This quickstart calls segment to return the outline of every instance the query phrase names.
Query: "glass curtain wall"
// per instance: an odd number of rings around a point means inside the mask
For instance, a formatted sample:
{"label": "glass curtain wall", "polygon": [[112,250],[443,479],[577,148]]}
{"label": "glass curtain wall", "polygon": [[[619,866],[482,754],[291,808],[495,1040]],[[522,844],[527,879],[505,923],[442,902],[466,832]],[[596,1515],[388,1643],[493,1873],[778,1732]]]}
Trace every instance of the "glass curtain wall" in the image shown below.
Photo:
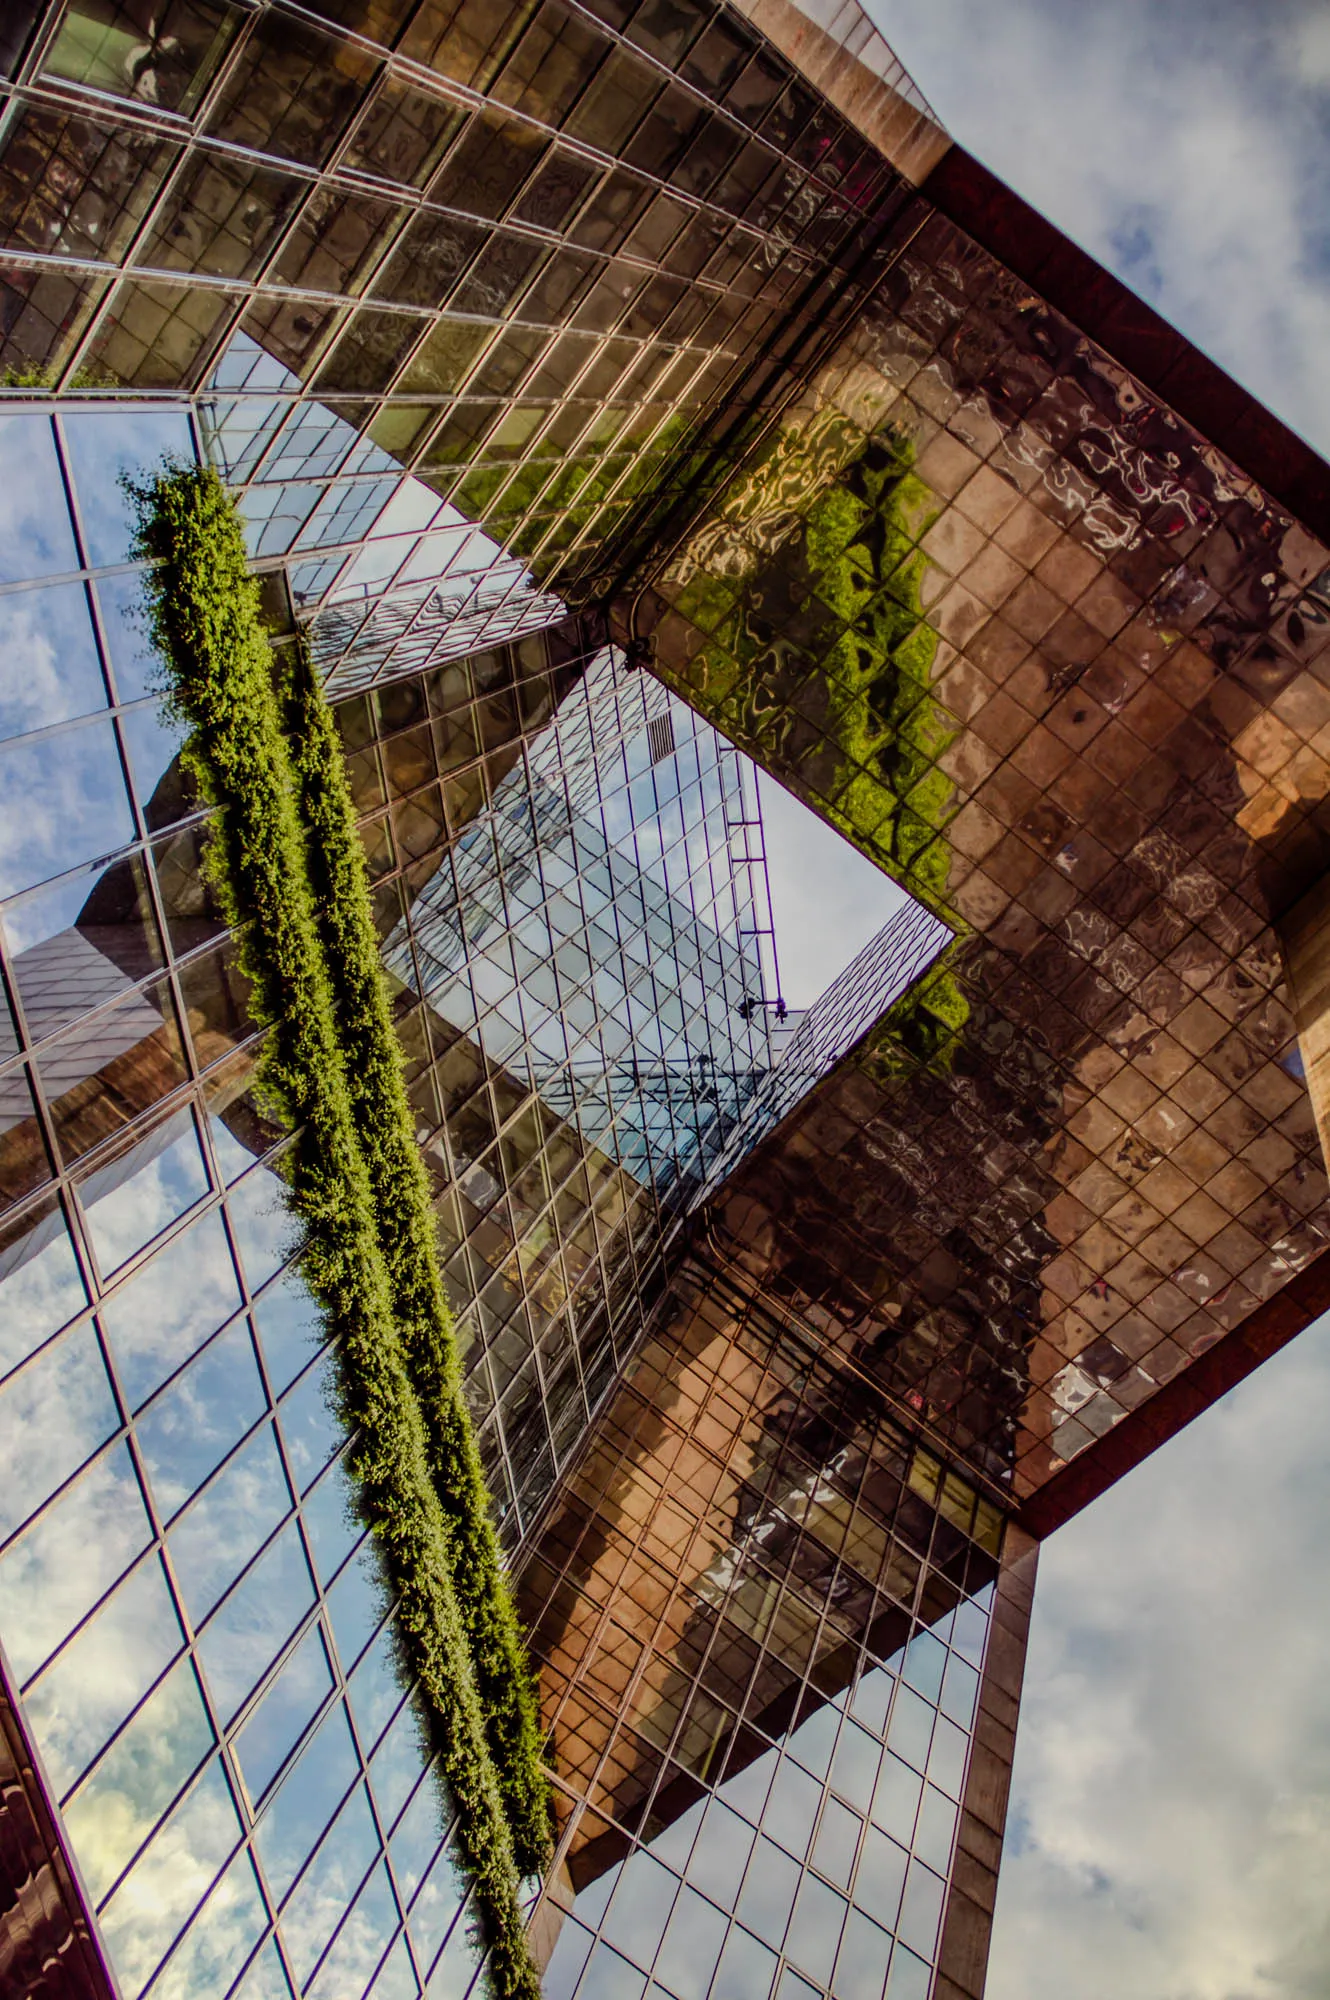
{"label": "glass curtain wall", "polygon": [[[13,525],[0,592],[0,946],[5,998],[0,1090],[0,1436],[11,1475],[0,1531],[3,1663],[125,1995],[350,1995],[465,1990],[477,1968],[440,1792],[394,1661],[392,1614],[357,1522],[329,1390],[334,1361],[294,1264],[299,1242],[281,1201],[283,1144],[249,1093],[257,1044],[231,939],[198,872],[207,816],[184,779],[145,645],[121,474],[196,449],[189,411],[66,406],[5,416],[0,441]],[[719,1117],[707,1089],[682,1104],[623,1088],[628,1046],[659,1063],[640,982],[649,967],[662,1011],[713,958],[731,968],[731,1007],[688,1006],[677,1036],[747,1088],[769,1062],[763,1022],[736,1007],[759,974],[753,882],[726,815],[742,795],[733,753],[661,689],[619,664],[575,621],[355,696],[337,708],[393,990],[495,1507],[511,1542],[527,1527],[636,1338],[674,1182],[688,1179]],[[423,969],[446,907],[482,923],[460,963],[476,1005],[442,1012]],[[559,983],[538,1006],[531,923]],[[504,850],[495,833],[521,821],[535,840]],[[477,873],[480,852],[493,856],[490,904]],[[523,981],[493,986],[502,955]]]}
{"label": "glass curtain wall", "polygon": [[645,1992],[676,1999],[927,2000],[974,1725],[1002,1532],[1002,1506],[917,1439],[860,1375],[824,1348],[811,1328],[776,1316],[702,1250],[681,1268],[652,1336],[615,1396],[523,1575],[523,1602],[534,1631],[563,1837],[537,1929],[549,1949],[547,2000],[641,2000]]}
{"label": "glass curtain wall", "polygon": [[0,369],[7,384],[215,398],[261,451],[283,425],[288,476],[265,545],[290,538],[307,557],[299,585],[313,604],[341,572],[320,551],[350,546],[390,496],[367,448],[387,454],[521,564],[506,604],[550,588],[577,600],[599,591],[647,520],[691,494],[702,468],[691,447],[720,412],[735,437],[793,384],[792,358],[849,320],[879,268],[884,235],[908,192],[900,177],[741,16],[725,7],[547,0],[532,12],[487,3],[461,12],[445,0],[363,0],[313,11],[211,0],[57,0],[12,22],[0,148]]}

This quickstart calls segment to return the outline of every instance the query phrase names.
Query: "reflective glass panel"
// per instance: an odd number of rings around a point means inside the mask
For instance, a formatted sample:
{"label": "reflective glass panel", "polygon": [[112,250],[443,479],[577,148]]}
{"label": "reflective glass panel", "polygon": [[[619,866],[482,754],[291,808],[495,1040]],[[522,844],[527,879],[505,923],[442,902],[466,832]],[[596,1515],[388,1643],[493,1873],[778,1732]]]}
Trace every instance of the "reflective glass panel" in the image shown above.
{"label": "reflective glass panel", "polygon": [[91,621],[86,589],[81,583],[73,583],[0,595],[0,737],[16,736],[105,707],[106,690]]}
{"label": "reflective glass panel", "polygon": [[195,458],[191,429],[186,413],[148,409],[64,411],[61,420],[89,564],[94,567],[110,566],[130,560],[135,523],[134,503],[122,482],[150,480],[167,458],[188,462]]}
{"label": "reflective glass panel", "polygon": [[165,1813],[173,1798],[211,1750],[214,1740],[192,1664],[184,1658],[169,1672],[63,1809],[65,1822],[93,1895],[100,1900]]}
{"label": "reflective glass panel", "polygon": [[25,1695],[25,1707],[56,1785],[62,1792],[77,1778],[179,1650],[183,1637],[160,1560],[154,1557],[139,1566]]}
{"label": "reflective glass panel", "polygon": [[344,1705],[338,1701],[324,1719],[292,1768],[286,1773],[257,1824],[257,1842],[266,1877],[276,1899],[283,1899],[360,1769]]}
{"label": "reflective glass panel", "polygon": [[35,1358],[0,1389],[0,1459],[7,1471],[0,1493],[0,1535],[7,1535],[28,1518],[83,1461],[119,1427],[120,1418],[93,1323],[88,1320]]}
{"label": "reflective glass panel", "polygon": [[191,1112],[183,1110],[151,1131],[142,1141],[80,1183],[80,1197],[102,1272],[109,1275],[208,1192],[207,1169]]}
{"label": "reflective glass panel", "polygon": [[333,1686],[333,1678],[321,1632],[316,1625],[294,1650],[236,1739],[237,1754],[251,1799],[259,1800]]}
{"label": "reflective glass panel", "polygon": [[133,838],[134,829],[114,732],[108,722],[95,722],[63,731],[56,749],[49,741],[23,742],[0,749],[0,895],[13,894],[120,847]]}
{"label": "reflective glass panel", "polygon": [[0,1376],[5,1373],[62,1326],[86,1303],[86,1294],[60,1207],[54,1203],[26,1216],[0,1236]]}
{"label": "reflective glass panel", "polygon": [[187,1919],[207,1894],[240,1838],[241,1823],[221,1763],[215,1760],[162,1826],[100,1914],[100,1923],[122,1981],[131,1997],[138,1993]]}
{"label": "reflective glass panel", "polygon": [[219,1336],[138,1419],[137,1435],[161,1517],[170,1519],[267,1408],[247,1321],[241,1319]]}
{"label": "reflective glass panel", "polygon": [[220,1712],[229,1720],[272,1662],[284,1642],[314,1602],[313,1586],[294,1522],[252,1568],[215,1615],[199,1641],[199,1654]]}
{"label": "reflective glass panel", "polygon": [[171,1241],[102,1306],[100,1316],[112,1348],[122,1383],[132,1405],[137,1406],[198,1348],[204,1339],[235,1313],[242,1301],[219,1210],[212,1210]]}
{"label": "reflective glass panel", "polygon": [[7,518],[0,559],[0,582],[21,581],[74,571],[79,565],[50,418],[43,415],[0,415],[0,489],[6,494]]}
{"label": "reflective glass panel", "polygon": [[183,1597],[194,1623],[199,1626],[240,1571],[290,1510],[291,1498],[273,1429],[268,1423],[229,1462],[172,1526],[167,1539],[180,1580]]}
{"label": "reflective glass panel", "polygon": [[146,1548],[153,1534],[128,1447],[123,1443],[102,1454],[67,1491],[44,1510],[0,1561],[0,1602],[4,1615],[4,1634],[10,1657],[21,1679],[28,1678]]}

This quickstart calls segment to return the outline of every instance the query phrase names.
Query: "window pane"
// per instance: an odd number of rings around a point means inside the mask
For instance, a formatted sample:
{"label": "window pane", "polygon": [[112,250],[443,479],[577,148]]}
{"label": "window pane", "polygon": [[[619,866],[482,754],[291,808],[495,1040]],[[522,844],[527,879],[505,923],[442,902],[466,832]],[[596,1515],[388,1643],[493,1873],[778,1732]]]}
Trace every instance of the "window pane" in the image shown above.
{"label": "window pane", "polygon": [[119,1425],[119,1416],[93,1323],[87,1321],[42,1353],[0,1389],[0,1460],[6,1471],[0,1489],[0,1537],[12,1533]]}
{"label": "window pane", "polygon": [[799,1870],[786,1854],[759,1837],[749,1866],[737,1910],[738,1917],[774,1948],[780,1949],[799,1880]]}
{"label": "window pane", "polygon": [[191,1112],[184,1110],[162,1123],[129,1150],[79,1184],[79,1194],[102,1272],[111,1274],[208,1191],[207,1171]]}
{"label": "window pane", "polygon": [[43,1512],[0,1562],[0,1604],[3,1608],[5,1639],[13,1665],[23,1681],[32,1675],[152,1540],[152,1530],[127,1445],[121,1444],[98,1458],[70,1490]]}
{"label": "window pane", "polygon": [[786,1759],[780,1765],[763,1817],[763,1831],[801,1859],[805,1856],[820,1803],[821,1790],[817,1782],[798,1766]]}
{"label": "window pane", "polygon": [[227,1987],[265,1927],[267,1917],[252,1860],[244,1850],[235,1857],[202,1911],[198,1914],[153,1990],[154,2000],[215,2000]]}
{"label": "window pane", "polygon": [[708,1995],[708,2000],[767,2000],[777,1963],[776,1955],[737,1925],[730,1932]]}
{"label": "window pane", "polygon": [[153,39],[144,44],[141,11],[121,0],[72,0],[45,63],[46,71],[121,97],[137,98],[165,110],[185,113],[191,109],[211,73],[239,15],[239,9],[211,0],[168,0],[153,15]]}
{"label": "window pane", "polygon": [[931,1979],[927,1963],[898,1943],[893,1950],[890,1973],[886,1990],[886,2000],[928,2000]]}
{"label": "window pane", "polygon": [[[316,1569],[325,1585],[366,1532],[358,1514],[358,1492],[343,1459],[329,1469],[305,1500],[304,1513],[306,1528],[312,1547]],[[339,1648],[348,1667],[358,1652],[346,1655],[339,1627]],[[363,1558],[371,1571],[378,1571],[371,1552]],[[364,1637],[377,1626],[382,1612],[377,1612]]]}
{"label": "window pane", "polygon": [[7,495],[6,533],[0,555],[0,582],[20,581],[73,571],[79,565],[49,416],[0,416],[0,486]]}
{"label": "window pane", "polygon": [[[188,1075],[171,992],[164,981],[128,996],[117,1006],[46,1044],[36,1061],[55,1122],[58,1149],[68,1165],[123,1130],[122,1098],[140,1114],[187,1079]],[[117,1205],[108,1229],[111,1252],[123,1262],[122,1205]],[[127,1172],[124,1155],[95,1176],[97,1186],[105,1191]],[[124,1229],[133,1234],[132,1197],[123,1217]],[[155,1134],[144,1143],[149,1157],[161,1142]]]}
{"label": "window pane", "polygon": [[89,1778],[64,1808],[65,1822],[85,1876],[96,1900],[105,1894],[186,1781],[212,1749],[214,1741],[192,1664],[186,1659],[178,1663],[140,1709]]}
{"label": "window pane", "polygon": [[288,1261],[299,1240],[300,1229],[286,1206],[286,1189],[280,1177],[262,1167],[232,1189],[227,1198],[227,1207],[252,1293]]}
{"label": "window pane", "polygon": [[903,1685],[898,1688],[889,1730],[888,1740],[893,1751],[910,1762],[919,1771],[925,1770],[935,1711],[914,1692]]}
{"label": "window pane", "polygon": [[275,1943],[270,1941],[258,1955],[231,2000],[291,2000],[291,1991]]}
{"label": "window pane", "polygon": [[251,1800],[259,1800],[333,1686],[333,1678],[321,1633],[316,1625],[295,1649],[236,1740],[237,1753]]}
{"label": "window pane", "polygon": [[856,1910],[850,1912],[831,1984],[835,2000],[879,2000],[884,1984],[892,1941],[886,1931]]}
{"label": "window pane", "polygon": [[189,773],[181,771],[176,761],[187,734],[184,724],[170,716],[161,704],[137,708],[122,718],[122,726],[137,797],[147,825],[153,832],[166,827],[196,811],[200,802],[195,784]]}
{"label": "window pane", "polygon": [[910,1863],[898,1926],[898,1936],[911,1948],[931,1960],[935,1949],[945,1889],[942,1879],[916,1859]]}
{"label": "window pane", "polygon": [[130,702],[155,691],[162,668],[142,616],[144,593],[141,571],[100,578],[93,588],[102,617],[116,694],[119,702]]}
{"label": "window pane", "polygon": [[813,1865],[839,1888],[848,1889],[863,1821],[835,1798],[829,1798],[825,1804],[812,1855]]}
{"label": "window pane", "polygon": [[649,1854],[640,1850],[632,1854],[621,1871],[602,1929],[602,1934],[647,1970],[652,1963],[680,1888],[679,1878]]}
{"label": "window pane", "polygon": [[360,1769],[344,1705],[339,1703],[331,1710],[291,1770],[287,1772],[258,1823],[256,1837],[262,1863],[273,1894],[278,1901],[284,1897],[339,1804],[358,1775]]}
{"label": "window pane", "polygon": [[135,508],[121,482],[125,477],[140,482],[153,476],[167,457],[193,462],[195,455],[188,418],[184,411],[89,411],[62,413],[61,423],[69,459],[89,563],[95,568],[129,561],[135,525]]}
{"label": "window pane", "polygon": [[109,722],[95,722],[62,732],[57,749],[49,739],[0,749],[0,895],[13,894],[123,846],[135,836],[113,729]]}
{"label": "window pane", "polygon": [[362,1744],[368,1749],[377,1741],[387,1723],[400,1704],[404,1693],[398,1671],[391,1627],[386,1625],[379,1637],[369,1649],[349,1679],[349,1693],[352,1711]]}
{"label": "window pane", "polygon": [[397,1940],[380,1970],[370,1990],[371,2000],[417,2000],[420,1988],[411,1960],[404,1933],[399,1933]]}
{"label": "window pane", "polygon": [[6,1373],[78,1312],[87,1301],[61,1208],[53,1203],[34,1213],[30,1211],[21,1222],[0,1234],[0,1376]]}
{"label": "window pane", "polygon": [[719,1901],[730,1905],[739,1888],[753,1843],[753,1831],[745,1822],[718,1801],[713,1801],[706,1811],[687,1870],[689,1877]]}
{"label": "window pane", "polygon": [[107,697],[84,586],[76,583],[0,596],[0,736],[14,736],[105,707]]}
{"label": "window pane", "polygon": [[907,1847],[911,1843],[915,1818],[922,1789],[922,1782],[917,1773],[894,1754],[888,1753],[883,1760],[873,1801],[872,1814],[873,1821]]}
{"label": "window pane", "polygon": [[840,1897],[813,1877],[806,1875],[801,1885],[786,1945],[787,1954],[797,1966],[820,1985],[826,1986],[836,1957],[845,1906]]}
{"label": "window pane", "polygon": [[658,1956],[655,1977],[682,2000],[705,2000],[727,1927],[727,1919],[721,1912],[690,1888],[684,1887],[676,1903]]}
{"label": "window pane", "polygon": [[124,1388],[132,1406],[138,1407],[212,1333],[236,1312],[242,1300],[219,1211],[208,1212],[163,1249],[101,1308],[100,1317],[111,1344]]}
{"label": "window pane", "polygon": [[140,1566],[25,1696],[26,1709],[58,1790],[62,1791],[79,1776],[179,1650],[183,1639],[160,1561],[155,1558]]}
{"label": "window pane", "polygon": [[[465,1885],[452,1850],[446,1847],[439,1855],[411,1907],[409,1926],[423,1965],[427,1965],[433,1960],[455,1920],[463,1900]],[[564,1933],[575,1947],[580,1938],[582,1954],[576,1966],[579,1972],[587,1950],[587,1934],[571,1920],[566,1923]],[[558,1989],[551,1962],[544,1984],[545,2000],[558,2000]],[[458,1928],[465,1934],[464,1924]]]}
{"label": "window pane", "polygon": [[[419,1785],[409,1805],[391,1834],[388,1843],[398,1881],[404,1896],[410,1901],[429,1869],[445,1831],[445,1815],[439,1780],[432,1775]],[[460,1906],[461,1894],[459,1889],[453,1908]]]}
{"label": "window pane", "polygon": [[889,1927],[894,1927],[899,1908],[908,1860],[906,1850],[874,1826],[870,1826],[865,1837],[854,1887],[854,1901]]}
{"label": "window pane", "polygon": [[315,1981],[308,1990],[310,2000],[349,2000],[363,1993],[384,1954],[400,1919],[386,1869],[380,1863],[359,1895]]}
{"label": "window pane", "polygon": [[138,1418],[137,1434],[155,1500],[163,1518],[174,1515],[264,1412],[266,1401],[247,1322],[241,1319],[211,1342],[173,1385]]}
{"label": "window pane", "polygon": [[241,1836],[240,1821],[220,1761],[215,1761],[161,1828],[101,1914],[101,1927],[123,1985],[131,1997],[138,1993],[185,1922],[207,1894]]}
{"label": "window pane", "polygon": [[169,1531],[168,1544],[178,1575],[185,1604],[195,1625],[200,1626],[230,1584],[291,1509],[290,1493],[272,1426],[268,1423],[225,1467],[209,1487],[187,1509]]}
{"label": "window pane", "polygon": [[[30,1042],[36,1044],[95,1009],[126,994],[134,982],[160,968],[164,958],[149,901],[145,870],[139,856],[125,856],[103,872],[85,871],[30,894],[5,910],[5,927]],[[145,1018],[138,1033],[159,1031],[161,1023]],[[74,1072],[85,1076],[90,1066],[85,1060]],[[134,1036],[126,1035],[125,1048],[133,1046]],[[99,1042],[106,1032],[103,1026],[94,1035]],[[85,1049],[93,1038],[83,1037]]]}
{"label": "window pane", "polygon": [[414,1705],[409,1703],[402,1710],[373,1755],[369,1769],[371,1787],[382,1826],[389,1827],[393,1824],[425,1768],[426,1756],[422,1748],[423,1729]]}
{"label": "window pane", "polygon": [[298,1535],[293,1522],[217,1613],[199,1643],[199,1654],[220,1712],[229,1720],[261,1677],[293,1630],[314,1602],[314,1592]]}
{"label": "window pane", "polygon": [[302,1492],[308,1488],[347,1435],[335,1412],[336,1359],[330,1354],[318,1361],[279,1405],[279,1420],[292,1471]]}
{"label": "window pane", "polygon": [[282,1913],[282,1929],[297,1978],[304,1983],[380,1848],[365,1789],[361,1784],[344,1805],[307,1872]]}
{"label": "window pane", "polygon": [[322,1313],[297,1270],[292,1269],[270,1284],[256,1301],[255,1319],[273,1388],[279,1395],[305,1365],[314,1349],[327,1338]]}

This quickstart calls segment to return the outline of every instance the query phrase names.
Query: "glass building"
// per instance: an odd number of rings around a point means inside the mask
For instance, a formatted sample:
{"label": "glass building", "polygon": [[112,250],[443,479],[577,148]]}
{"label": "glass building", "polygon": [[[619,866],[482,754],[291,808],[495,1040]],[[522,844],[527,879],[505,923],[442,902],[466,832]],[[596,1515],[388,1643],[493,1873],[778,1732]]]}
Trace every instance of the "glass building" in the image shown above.
{"label": "glass building", "polygon": [[[487,1975],[466,1879],[328,1397],[336,1359],[302,1279],[236,946],[200,866],[208,829],[145,639],[125,477],[201,458],[237,493],[272,634],[304,633],[339,727],[482,1460],[538,1675],[558,1847],[526,1908],[550,2000],[981,2000],[1038,1541],[1322,1309],[1329,1223],[1319,897],[1330,859],[1330,474],[1297,440],[950,140],[854,0],[316,0],[28,0],[0,22],[0,1217],[0,1984],[35,2000],[337,2000],[468,1994]],[[753,765],[768,771],[905,888],[910,904],[797,1022],[781,1001]]]}

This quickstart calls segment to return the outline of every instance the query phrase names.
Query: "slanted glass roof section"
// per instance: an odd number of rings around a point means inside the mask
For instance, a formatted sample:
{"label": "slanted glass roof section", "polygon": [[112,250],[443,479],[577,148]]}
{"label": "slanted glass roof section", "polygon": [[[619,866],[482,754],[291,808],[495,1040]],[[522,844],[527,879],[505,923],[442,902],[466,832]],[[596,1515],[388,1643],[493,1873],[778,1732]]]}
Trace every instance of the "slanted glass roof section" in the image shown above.
{"label": "slanted glass roof section", "polygon": [[229,485],[240,490],[250,552],[260,564],[284,557],[293,601],[308,623],[313,657],[333,699],[390,676],[408,674],[547,625],[565,613],[560,599],[539,589],[526,564],[506,553],[426,483],[402,472],[401,462],[334,407],[301,398],[300,379],[244,332],[236,332],[216,366],[200,404],[205,450]]}
{"label": "slanted glass roof section", "polygon": [[752,767],[681,702],[606,650],[539,736],[412,907],[408,925],[387,942],[385,963],[443,1019],[474,1038],[489,1058],[529,1082],[545,1103],[634,1176],[662,1193],[706,1174],[772,1062],[759,936],[770,933]]}

